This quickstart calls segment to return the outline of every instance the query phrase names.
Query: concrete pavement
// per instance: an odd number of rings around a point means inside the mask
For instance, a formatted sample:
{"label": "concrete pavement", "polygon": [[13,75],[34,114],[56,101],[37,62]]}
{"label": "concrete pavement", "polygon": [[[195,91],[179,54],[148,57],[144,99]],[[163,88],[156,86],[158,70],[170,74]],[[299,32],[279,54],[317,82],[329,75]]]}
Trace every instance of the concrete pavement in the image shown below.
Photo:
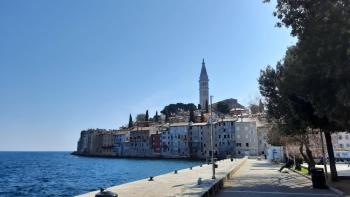
{"label": "concrete pavement", "polygon": [[[246,161],[246,158],[242,159],[237,159],[233,162],[228,159],[219,161],[217,162],[218,166],[216,169],[216,179],[212,179],[212,165],[206,165],[193,167],[192,169],[186,169],[178,170],[176,174],[172,172],[154,177],[154,181],[148,181],[148,179],[144,179],[108,188],[107,190],[117,193],[119,197],[166,197],[189,196],[202,196],[206,193],[213,193],[213,188],[218,185],[222,185],[223,180],[234,171],[238,170],[242,164]],[[98,191],[94,191],[78,196],[81,197],[94,197]],[[198,180],[200,177],[202,181],[200,185],[198,185]]]}
{"label": "concrete pavement", "polygon": [[270,196],[277,197],[285,196],[296,197],[314,196],[327,197],[334,197],[338,195],[329,190],[312,189],[312,182],[308,179],[292,172],[286,173],[281,173],[278,171],[280,166],[278,165],[273,165],[266,161],[265,160],[261,161],[250,159],[245,163],[245,165],[241,167],[239,171],[235,173],[231,179],[225,182],[223,190],[221,190],[217,196],[220,197],[228,197],[232,196],[247,197]]}

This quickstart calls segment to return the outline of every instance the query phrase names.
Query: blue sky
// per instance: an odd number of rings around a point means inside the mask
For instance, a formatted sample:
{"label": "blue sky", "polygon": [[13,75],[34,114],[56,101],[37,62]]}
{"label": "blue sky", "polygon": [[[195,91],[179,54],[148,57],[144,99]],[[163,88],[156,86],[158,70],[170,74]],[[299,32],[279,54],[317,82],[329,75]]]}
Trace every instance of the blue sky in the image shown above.
{"label": "blue sky", "polygon": [[102,1],[80,0],[51,0],[1,0],[0,8],[0,150],[74,150],[81,130],[88,128],[116,128],[128,122],[129,112],[134,116],[148,109],[152,115],[166,104],[178,102],[189,102],[198,103],[198,81],[202,58],[205,58],[209,79],[210,94],[214,96],[214,101],[229,98],[237,98],[242,104],[248,104],[258,93],[257,79],[260,70],[268,64],[274,65],[278,60],[282,59],[286,48],[296,42],[287,29],[274,27],[276,20],[272,14],[274,4],[263,4],[261,0],[237,1],[227,0],[216,1],[212,0],[106,0]]}

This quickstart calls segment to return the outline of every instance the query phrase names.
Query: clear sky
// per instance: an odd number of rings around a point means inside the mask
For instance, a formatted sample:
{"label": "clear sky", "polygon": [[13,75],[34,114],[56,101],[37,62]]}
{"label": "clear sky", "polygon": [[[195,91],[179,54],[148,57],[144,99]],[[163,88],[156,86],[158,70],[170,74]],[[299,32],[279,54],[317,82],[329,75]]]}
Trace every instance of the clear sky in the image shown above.
{"label": "clear sky", "polygon": [[250,100],[258,94],[257,78],[260,70],[268,64],[274,65],[279,60],[283,58],[286,48],[295,42],[288,30],[274,27],[276,20],[272,14],[275,4],[263,4],[261,0],[219,0],[99,0],[0,0],[0,150],[75,150],[81,129],[90,128],[116,128],[126,123],[130,112],[135,117],[137,113],[144,113],[148,108],[151,116],[168,103],[185,102],[199,103],[198,82],[202,59],[205,58],[209,79],[210,94],[214,96],[214,101],[229,98],[237,98],[241,104],[248,104]]}

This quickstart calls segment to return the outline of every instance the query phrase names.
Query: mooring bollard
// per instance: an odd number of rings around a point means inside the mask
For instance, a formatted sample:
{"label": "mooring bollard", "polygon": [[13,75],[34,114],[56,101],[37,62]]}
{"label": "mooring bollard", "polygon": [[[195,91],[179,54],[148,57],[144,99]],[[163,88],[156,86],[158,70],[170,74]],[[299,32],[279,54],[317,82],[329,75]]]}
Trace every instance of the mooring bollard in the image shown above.
{"label": "mooring bollard", "polygon": [[201,185],[202,181],[201,177],[199,177],[197,181],[197,184],[200,185]]}
{"label": "mooring bollard", "polygon": [[153,181],[153,176],[150,176],[148,181]]}
{"label": "mooring bollard", "polygon": [[94,196],[97,197],[118,197],[118,196],[117,194],[110,191],[105,191],[105,190],[104,188],[100,188],[100,192],[99,192]]}

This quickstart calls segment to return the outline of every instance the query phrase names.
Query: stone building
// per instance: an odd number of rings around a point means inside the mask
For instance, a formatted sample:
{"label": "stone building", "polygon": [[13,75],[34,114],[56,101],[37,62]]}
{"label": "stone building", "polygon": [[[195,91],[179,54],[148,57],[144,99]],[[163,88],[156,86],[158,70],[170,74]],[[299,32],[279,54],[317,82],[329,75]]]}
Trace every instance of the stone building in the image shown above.
{"label": "stone building", "polygon": [[236,141],[236,154],[237,156],[258,155],[258,143],[256,125],[256,121],[250,120],[243,120],[235,123]]}
{"label": "stone building", "polygon": [[207,109],[205,108],[209,102],[209,80],[206,69],[204,60],[203,58],[202,66],[200,74],[199,85],[199,104],[201,105],[202,109]]}
{"label": "stone building", "polygon": [[189,157],[188,136],[188,123],[174,123],[170,125],[169,126],[166,130],[162,131],[161,140],[162,147],[162,151],[161,155],[163,156],[172,158],[173,157],[181,158],[185,158]]}

